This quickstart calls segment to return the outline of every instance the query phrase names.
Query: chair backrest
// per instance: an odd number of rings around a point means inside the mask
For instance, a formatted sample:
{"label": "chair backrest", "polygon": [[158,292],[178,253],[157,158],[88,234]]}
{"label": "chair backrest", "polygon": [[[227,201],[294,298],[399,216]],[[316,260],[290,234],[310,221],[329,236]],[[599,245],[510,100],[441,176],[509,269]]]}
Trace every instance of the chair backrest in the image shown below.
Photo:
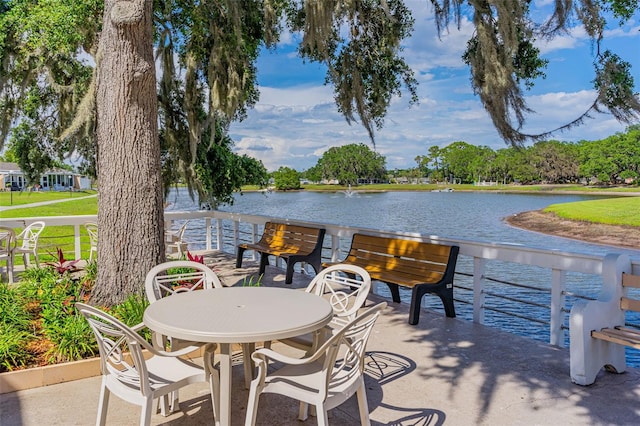
{"label": "chair backrest", "polygon": [[27,249],[25,250],[33,249],[37,248],[38,241],[38,237],[45,227],[45,223],[42,221],[37,221],[32,223],[25,228],[20,233],[17,237],[22,239],[21,249]]}
{"label": "chair backrest", "polygon": [[354,318],[359,310],[364,304],[369,294],[371,287],[371,278],[368,272],[364,269],[358,266],[346,264],[337,264],[324,269],[316,275],[307,288],[306,291],[323,297],[327,297],[332,306],[334,313],[332,324],[336,326],[342,327]]}
{"label": "chair backrest", "polygon": [[79,302],[74,305],[88,321],[96,338],[100,353],[102,374],[111,376],[123,384],[134,390],[138,390],[145,396],[151,394],[150,380],[145,359],[142,351],[147,350],[155,354],[154,348],[132,329],[112,316],[94,307]]}
{"label": "chair backrest", "polygon": [[223,287],[221,282],[213,270],[207,266],[201,263],[192,261],[181,260],[179,261],[168,261],[155,266],[147,273],[145,283],[145,291],[150,304],[162,298],[178,293],[204,289],[219,288]]}
{"label": "chair backrest", "polygon": [[167,243],[168,242],[179,242],[183,240],[187,225],[191,221],[187,220],[178,228],[177,232],[169,229],[166,229],[165,234]]}
{"label": "chair backrest", "polygon": [[11,256],[12,252],[16,245],[17,241],[16,235],[12,228],[4,227],[0,227],[0,258],[3,258]]}
{"label": "chair backrest", "polygon": [[98,226],[96,223],[92,222],[87,222],[83,224],[85,228],[90,239],[90,242],[91,246],[97,246],[98,236]]}
{"label": "chair backrest", "polygon": [[385,301],[370,308],[358,315],[322,345],[311,358],[316,359],[324,359],[325,384],[324,389],[319,389],[323,397],[326,398],[330,389],[334,386],[345,385],[358,379],[363,373],[365,365],[366,346],[374,325],[382,310],[388,305]]}

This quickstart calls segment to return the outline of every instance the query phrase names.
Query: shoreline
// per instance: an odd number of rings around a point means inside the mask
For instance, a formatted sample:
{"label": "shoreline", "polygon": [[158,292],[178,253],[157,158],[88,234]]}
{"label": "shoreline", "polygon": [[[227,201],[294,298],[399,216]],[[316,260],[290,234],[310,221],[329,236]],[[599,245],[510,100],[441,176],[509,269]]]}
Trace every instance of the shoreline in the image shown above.
{"label": "shoreline", "polygon": [[612,225],[570,220],[561,218],[554,214],[538,210],[519,213],[502,219],[509,225],[530,231],[592,243],[623,248],[640,250],[640,228],[631,226]]}

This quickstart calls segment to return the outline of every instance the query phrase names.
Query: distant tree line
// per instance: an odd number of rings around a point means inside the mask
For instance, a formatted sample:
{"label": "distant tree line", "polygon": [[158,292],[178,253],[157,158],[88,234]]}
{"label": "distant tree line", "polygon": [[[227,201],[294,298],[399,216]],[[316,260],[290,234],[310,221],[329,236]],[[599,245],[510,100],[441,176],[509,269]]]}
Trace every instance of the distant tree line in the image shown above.
{"label": "distant tree line", "polygon": [[386,160],[384,156],[372,150],[365,144],[354,144],[330,148],[319,160],[316,165],[301,173],[289,168],[282,168],[274,174],[277,189],[299,189],[299,178],[305,178],[311,182],[336,181],[342,185],[356,185],[362,182],[374,182],[385,181],[390,177],[405,177],[411,179],[428,178],[432,182],[469,183],[485,181],[498,182],[503,184],[516,183],[528,184],[539,183],[563,183],[614,184],[628,182],[638,183],[640,175],[640,125],[627,127],[626,133],[618,133],[602,140],[573,142],[566,142],[554,140],[538,142],[528,147],[511,147],[495,150],[485,146],[476,146],[463,141],[454,142],[445,147],[431,146],[426,154],[415,157],[416,167],[403,170],[387,171],[385,166]]}
{"label": "distant tree line", "polygon": [[640,124],[628,128],[625,133],[618,133],[605,139],[596,141],[564,142],[554,140],[538,142],[528,147],[517,148],[512,147],[495,150],[485,146],[476,146],[461,141],[455,142],[443,148],[430,147],[428,155],[415,157],[420,176],[430,177],[432,181],[443,181],[463,183],[471,183],[481,181],[495,181],[505,184],[519,182],[524,184],[539,183],[574,183],[583,181],[587,183],[614,184],[629,181],[637,182],[640,175]]}

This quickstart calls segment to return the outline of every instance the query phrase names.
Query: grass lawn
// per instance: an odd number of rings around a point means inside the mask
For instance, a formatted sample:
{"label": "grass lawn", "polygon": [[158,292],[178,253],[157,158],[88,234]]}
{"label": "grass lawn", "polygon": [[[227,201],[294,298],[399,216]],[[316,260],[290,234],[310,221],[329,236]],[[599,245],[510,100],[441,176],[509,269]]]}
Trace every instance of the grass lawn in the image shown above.
{"label": "grass lawn", "polygon": [[[70,192],[66,191],[48,191],[30,192],[24,191],[4,192],[0,192],[0,206],[15,206],[46,201],[72,199],[82,197],[89,195],[96,194],[96,190],[85,190],[81,191]],[[3,211],[2,217],[7,217]]]}
{"label": "grass lawn", "polygon": [[619,198],[614,198],[575,202],[551,205],[544,209],[545,212],[553,212],[561,218],[598,223],[617,225],[640,226],[640,197],[623,197]]}
{"label": "grass lawn", "polygon": [[[0,212],[1,218],[61,216],[84,215],[98,214],[97,197],[93,197],[71,201],[67,201],[53,204],[35,207],[28,207],[4,211]],[[73,259],[74,243],[74,230],[73,226],[46,226],[39,238],[39,257],[41,262],[53,261],[58,247],[62,248],[66,258]],[[88,258],[89,252],[89,237],[85,230],[81,226],[81,246],[83,257]],[[15,261],[18,266],[24,262],[22,256],[17,256]],[[78,197],[82,194],[85,196],[91,193],[78,193],[74,193],[74,197]],[[23,229],[17,228],[15,233],[19,233]]]}

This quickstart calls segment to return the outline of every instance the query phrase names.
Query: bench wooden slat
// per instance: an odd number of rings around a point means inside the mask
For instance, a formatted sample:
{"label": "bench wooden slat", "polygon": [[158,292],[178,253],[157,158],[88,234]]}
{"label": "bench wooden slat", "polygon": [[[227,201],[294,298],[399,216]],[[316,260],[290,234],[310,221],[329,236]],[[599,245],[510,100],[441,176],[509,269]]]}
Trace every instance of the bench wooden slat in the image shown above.
{"label": "bench wooden slat", "polygon": [[640,312],[640,300],[633,299],[626,297],[622,297],[621,300],[620,306],[622,310],[628,310],[638,312]]}
{"label": "bench wooden slat", "polygon": [[590,333],[592,337],[635,348],[640,350],[640,330],[633,329],[625,327],[616,327],[614,328],[606,328],[599,331],[594,330]]}
{"label": "bench wooden slat", "polygon": [[[595,330],[591,331],[591,337],[638,349],[640,349],[640,330],[619,325],[614,327],[604,328],[600,330]],[[640,300],[623,296],[620,300],[620,309],[626,311],[631,311],[640,312]],[[636,275],[625,273],[622,274],[622,283],[623,287],[640,288],[640,275]]]}
{"label": "bench wooden slat", "polygon": [[241,267],[244,250],[253,250],[261,253],[260,268],[259,274],[263,274],[268,263],[268,255],[284,258],[287,263],[286,277],[285,282],[288,284],[292,282],[294,264],[300,262],[308,262],[317,273],[321,267],[321,253],[325,230],[321,228],[317,228],[274,222],[266,222],[263,231],[261,238],[257,243],[243,243],[238,245],[237,250],[236,268]]}
{"label": "bench wooden slat", "polygon": [[[443,302],[447,316],[455,318],[455,310],[453,304],[453,279],[459,247],[455,246],[441,245],[419,241],[362,234],[354,234],[348,255],[341,263],[353,264],[365,268],[373,280],[384,282],[389,286],[394,302],[400,302],[398,286],[412,288],[412,296],[409,323],[415,325],[418,321],[422,295],[428,292],[433,292],[439,296]],[[332,263],[325,263],[324,266],[328,266]]]}
{"label": "bench wooden slat", "polygon": [[635,275],[624,273],[622,275],[622,285],[625,287],[640,288],[640,275]]}

